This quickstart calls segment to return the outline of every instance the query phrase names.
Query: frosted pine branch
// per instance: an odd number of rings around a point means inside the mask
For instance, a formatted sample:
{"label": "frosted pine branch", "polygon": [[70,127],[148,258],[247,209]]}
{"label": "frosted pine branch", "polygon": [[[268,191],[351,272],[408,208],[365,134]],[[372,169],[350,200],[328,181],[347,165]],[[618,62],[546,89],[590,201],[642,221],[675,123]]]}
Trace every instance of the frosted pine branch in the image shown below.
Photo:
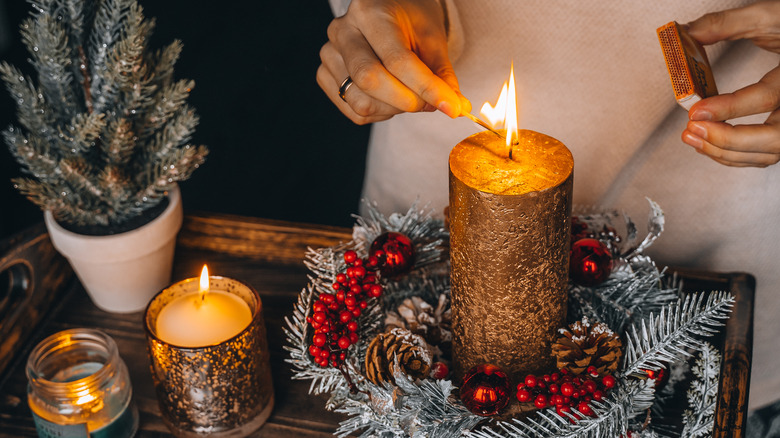
{"label": "frosted pine branch", "polygon": [[674,362],[680,356],[686,357],[690,356],[688,349],[702,349],[702,342],[696,336],[709,336],[717,332],[717,328],[724,324],[734,300],[733,296],[727,292],[713,292],[709,294],[703,293],[690,294],[673,305],[664,307],[658,317],[652,315],[638,325],[633,325],[626,333],[624,360],[621,375],[625,376],[636,375],[644,375],[643,369],[660,369],[664,362]]}
{"label": "frosted pine branch", "polygon": [[687,396],[690,409],[686,410],[683,415],[683,421],[684,427],[681,436],[685,438],[697,438],[711,435],[714,423],[714,418],[718,392],[718,382],[721,359],[719,352],[709,343],[705,343],[692,369],[695,378],[688,391]]}

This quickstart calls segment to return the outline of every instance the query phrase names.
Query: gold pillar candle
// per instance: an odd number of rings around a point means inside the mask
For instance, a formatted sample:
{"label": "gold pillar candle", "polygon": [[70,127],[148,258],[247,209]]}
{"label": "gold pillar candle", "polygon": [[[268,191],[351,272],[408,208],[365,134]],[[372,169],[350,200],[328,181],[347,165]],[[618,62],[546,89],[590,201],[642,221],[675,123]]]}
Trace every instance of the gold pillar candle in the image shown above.
{"label": "gold pillar candle", "polygon": [[500,366],[516,381],[527,373],[535,373],[552,368],[551,346],[557,331],[565,322],[566,310],[573,161],[570,151],[557,139],[532,131],[520,129],[518,142],[509,150],[503,139],[487,131],[467,137],[452,150],[449,158],[450,180],[451,283],[453,328],[453,370],[458,381],[473,366],[490,363]]}
{"label": "gold pillar candle", "polygon": [[176,283],[158,293],[149,304],[145,313],[145,327],[153,379],[163,421],[176,437],[228,437],[247,436],[262,426],[270,415],[274,402],[269,352],[260,296],[254,288],[237,280],[218,276],[209,276],[209,289],[235,296],[247,305],[251,313],[251,320],[245,328],[235,335],[211,345],[195,346],[174,345],[159,332],[158,321],[166,306],[199,291],[199,278],[191,278]]}

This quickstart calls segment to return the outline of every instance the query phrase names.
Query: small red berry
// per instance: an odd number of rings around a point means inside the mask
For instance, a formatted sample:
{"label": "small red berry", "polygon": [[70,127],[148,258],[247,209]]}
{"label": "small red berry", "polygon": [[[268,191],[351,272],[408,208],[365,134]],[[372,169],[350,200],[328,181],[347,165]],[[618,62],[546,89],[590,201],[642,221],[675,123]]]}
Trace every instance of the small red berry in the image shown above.
{"label": "small red berry", "polygon": [[348,336],[351,343],[354,344],[358,342],[359,341],[359,337],[357,333],[355,332],[350,332]]}
{"label": "small red berry", "polygon": [[544,375],[543,375],[542,379],[547,383],[551,382],[551,376],[547,374],[546,374]]}
{"label": "small red berry", "polygon": [[346,324],[347,323],[353,319],[353,316],[351,312],[347,310],[343,310],[339,315],[339,318],[341,322]]}
{"label": "small red berry", "polygon": [[359,328],[357,322],[355,321],[350,321],[347,325],[347,329],[352,332],[356,332],[358,329]]}
{"label": "small red berry", "polygon": [[551,404],[558,405],[562,405],[564,402],[564,397],[559,394],[556,394],[550,397]]}
{"label": "small red berry", "polygon": [[317,322],[321,324],[327,319],[327,315],[323,312],[315,312],[312,316],[313,321]]}
{"label": "small red berry", "polygon": [[597,389],[597,385],[594,381],[590,380],[588,380],[583,383],[583,387],[588,391],[586,392],[592,393]]}
{"label": "small red berry", "polygon": [[531,392],[526,389],[519,389],[517,392],[517,397],[518,401],[522,402],[526,402],[530,401],[531,397]]}
{"label": "small red berry", "polygon": [[363,278],[366,274],[366,269],[362,266],[354,266],[353,271],[354,277],[359,278]]}
{"label": "small red berry", "polygon": [[353,250],[346,250],[344,254],[344,259],[346,263],[350,264],[354,263],[357,258],[357,253]]}
{"label": "small red berry", "polygon": [[562,395],[566,396],[570,396],[575,392],[574,385],[571,384],[573,383],[566,382],[567,383],[563,383],[560,387],[560,391]]}
{"label": "small red berry", "polygon": [[598,377],[599,374],[597,368],[594,366],[592,365],[588,367],[586,371],[587,373],[588,374],[593,377]]}
{"label": "small red berry", "polygon": [[359,267],[363,265],[363,260],[359,258],[355,258],[357,259],[353,262],[353,264],[355,267]]}
{"label": "small red berry", "polygon": [[594,413],[590,406],[586,403],[586,402],[582,401],[577,405],[577,410],[583,414],[587,416],[593,416]]}
{"label": "small red berry", "polygon": [[359,317],[361,313],[361,309],[357,307],[351,309],[350,310],[355,318]]}
{"label": "small red berry", "polygon": [[449,369],[447,365],[442,362],[435,362],[431,369],[431,376],[436,379],[439,380],[446,378],[449,373]]}
{"label": "small red berry", "polygon": [[562,376],[558,373],[554,373],[550,375],[552,382],[557,382],[561,377]]}
{"label": "small red berry", "polygon": [[338,341],[338,346],[342,349],[348,349],[351,344],[351,343],[350,339],[346,336],[342,336]]}
{"label": "small red berry", "polygon": [[313,337],[312,341],[314,345],[318,347],[322,347],[326,344],[327,340],[327,336],[323,334],[315,334]]}
{"label": "small red berry", "polygon": [[548,387],[549,392],[552,394],[556,394],[558,393],[560,388],[558,384],[554,383],[551,383]]}
{"label": "small red berry", "polygon": [[607,375],[603,377],[602,382],[603,386],[608,389],[613,388],[616,384],[616,379],[611,375]]}
{"label": "small red berry", "polygon": [[345,283],[348,281],[347,277],[344,273],[340,273],[336,275],[336,281],[339,283]]}
{"label": "small red berry", "polygon": [[534,401],[534,404],[537,408],[542,409],[546,407],[547,407],[548,403],[547,397],[542,394],[538,394]]}
{"label": "small red berry", "polygon": [[527,386],[531,388],[535,387],[537,384],[537,380],[536,376],[528,374],[530,375],[526,376],[524,381]]}
{"label": "small red berry", "polygon": [[597,389],[597,390],[593,392],[593,399],[597,401],[601,401],[604,399],[605,395],[604,391],[600,390]]}
{"label": "small red berry", "polygon": [[381,296],[382,292],[382,288],[383,289],[381,285],[372,285],[370,291],[369,289],[368,295],[375,298]]}
{"label": "small red berry", "polygon": [[313,356],[318,356],[320,351],[320,348],[315,345],[311,345],[309,348],[309,353]]}

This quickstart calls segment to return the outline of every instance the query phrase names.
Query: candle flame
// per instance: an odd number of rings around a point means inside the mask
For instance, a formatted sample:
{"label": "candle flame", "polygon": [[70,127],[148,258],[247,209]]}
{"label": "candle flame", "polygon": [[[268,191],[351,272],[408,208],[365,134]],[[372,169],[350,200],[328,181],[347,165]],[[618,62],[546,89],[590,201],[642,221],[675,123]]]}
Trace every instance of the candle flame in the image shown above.
{"label": "candle flame", "polygon": [[201,273],[199,285],[199,290],[201,301],[205,300],[205,296],[209,289],[209,275],[207,265],[204,265]]}
{"label": "candle flame", "polygon": [[503,125],[507,132],[506,139],[506,145],[511,146],[518,142],[518,125],[517,106],[516,89],[512,63],[510,71],[509,83],[505,82],[495,106],[491,106],[489,102],[485,102],[480,112],[489,122],[495,128],[499,125]]}

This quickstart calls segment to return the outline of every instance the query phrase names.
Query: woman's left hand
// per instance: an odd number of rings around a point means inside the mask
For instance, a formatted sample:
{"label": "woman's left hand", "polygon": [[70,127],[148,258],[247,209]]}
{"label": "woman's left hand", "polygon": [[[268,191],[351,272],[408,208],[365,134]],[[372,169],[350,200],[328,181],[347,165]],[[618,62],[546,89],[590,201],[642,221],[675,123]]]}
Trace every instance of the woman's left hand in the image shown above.
{"label": "woman's left hand", "polygon": [[[775,67],[757,82],[736,91],[703,99],[692,106],[689,112],[689,121],[682,135],[683,142],[695,148],[701,153],[724,165],[739,167],[764,167],[780,162],[780,67]],[[707,14],[688,24],[690,36],[705,45],[725,40],[749,39],[757,46],[772,52],[780,53],[780,1],[767,1],[740,8]],[[726,122],[730,119],[769,112],[769,116],[763,124],[753,125],[733,125]]]}

